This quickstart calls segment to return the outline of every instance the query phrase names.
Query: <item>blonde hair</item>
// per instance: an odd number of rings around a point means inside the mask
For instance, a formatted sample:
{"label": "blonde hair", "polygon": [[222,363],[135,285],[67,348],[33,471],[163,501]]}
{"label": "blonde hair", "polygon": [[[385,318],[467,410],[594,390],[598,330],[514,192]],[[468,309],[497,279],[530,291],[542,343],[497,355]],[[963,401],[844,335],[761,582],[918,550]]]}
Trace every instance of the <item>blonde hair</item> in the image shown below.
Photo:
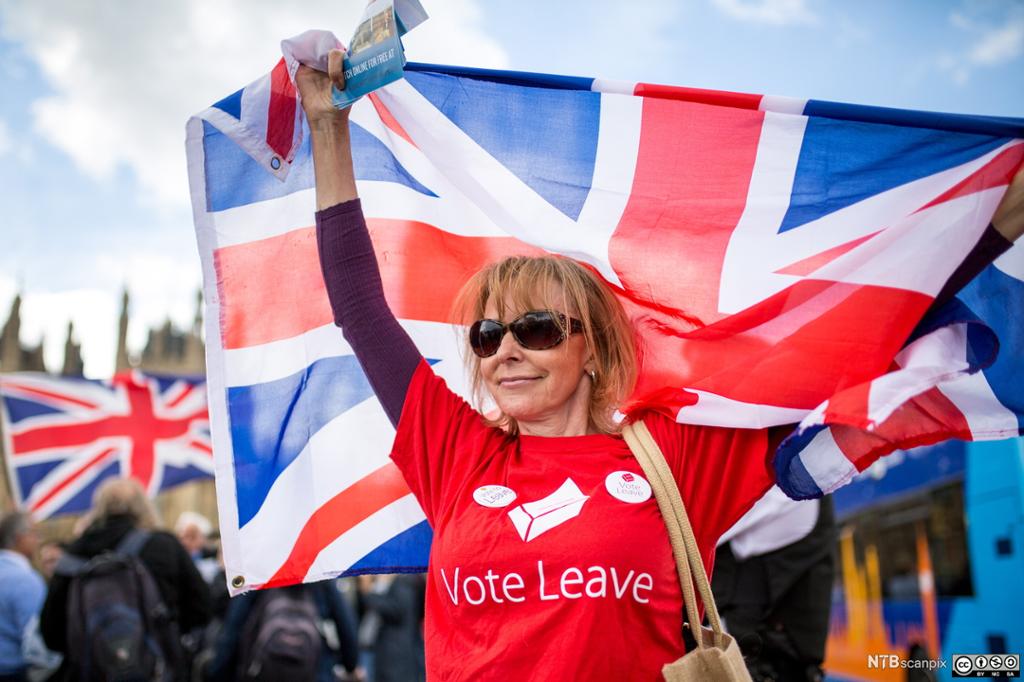
{"label": "blonde hair", "polygon": [[[553,256],[513,256],[494,263],[481,270],[463,286],[453,305],[453,319],[466,326],[483,317],[488,301],[493,299],[502,316],[510,308],[515,312],[544,309],[562,312],[582,321],[585,342],[593,357],[594,373],[589,410],[590,422],[602,433],[615,433],[622,427],[614,421],[614,411],[631,393],[636,383],[639,361],[639,350],[631,323],[621,304],[606,284],[593,272],[571,259]],[[465,339],[467,367],[471,377],[473,396],[479,406],[483,403],[484,389],[479,357],[469,349],[467,333]],[[512,435],[518,434],[518,426],[514,418],[502,413],[496,418],[487,420],[490,424],[504,428]],[[554,300],[561,289],[561,300]]]}
{"label": "blonde hair", "polygon": [[131,517],[137,527],[144,529],[154,529],[160,526],[159,514],[147,496],[140,482],[132,478],[113,478],[105,481],[98,487],[94,495],[92,515],[93,519],[105,519],[115,515],[125,515]]}

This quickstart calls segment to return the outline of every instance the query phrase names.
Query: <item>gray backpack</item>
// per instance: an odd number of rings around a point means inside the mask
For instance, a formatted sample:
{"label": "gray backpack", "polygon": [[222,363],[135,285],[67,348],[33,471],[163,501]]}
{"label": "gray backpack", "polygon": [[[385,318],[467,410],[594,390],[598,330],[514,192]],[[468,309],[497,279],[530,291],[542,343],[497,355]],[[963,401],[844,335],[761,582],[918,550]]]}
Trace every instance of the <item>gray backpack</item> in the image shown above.
{"label": "gray backpack", "polygon": [[178,629],[149,571],[139,559],[139,553],[150,536],[146,531],[132,529],[121,541],[113,552],[104,552],[89,560],[68,554],[61,558],[55,572],[70,577],[67,618],[67,657],[73,672],[73,679],[88,681],[134,682],[174,680],[180,667],[181,655]]}
{"label": "gray backpack", "polygon": [[299,585],[290,587],[269,589],[258,595],[244,626],[238,672],[238,680],[275,682],[283,680],[290,682],[313,682],[316,678],[322,642],[318,627],[319,613],[309,586]]}

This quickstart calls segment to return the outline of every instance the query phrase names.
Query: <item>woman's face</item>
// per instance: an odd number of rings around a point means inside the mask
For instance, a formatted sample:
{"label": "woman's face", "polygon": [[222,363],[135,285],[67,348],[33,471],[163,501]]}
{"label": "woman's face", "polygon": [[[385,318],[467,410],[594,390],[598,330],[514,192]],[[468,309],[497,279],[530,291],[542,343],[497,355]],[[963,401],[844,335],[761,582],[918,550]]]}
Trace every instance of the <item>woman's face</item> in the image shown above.
{"label": "woman's face", "polygon": [[[506,332],[495,355],[480,359],[480,372],[485,385],[503,413],[516,419],[522,432],[529,435],[576,435],[581,422],[585,430],[588,424],[591,382],[587,374],[594,366],[583,334],[571,334],[560,344],[547,350],[531,350],[520,346],[511,333]],[[507,306],[501,313],[495,301],[490,299],[483,314],[486,318],[508,323],[529,311]],[[563,300],[559,294],[547,300]],[[545,309],[546,305],[529,309]],[[572,311],[561,311],[571,316]]]}

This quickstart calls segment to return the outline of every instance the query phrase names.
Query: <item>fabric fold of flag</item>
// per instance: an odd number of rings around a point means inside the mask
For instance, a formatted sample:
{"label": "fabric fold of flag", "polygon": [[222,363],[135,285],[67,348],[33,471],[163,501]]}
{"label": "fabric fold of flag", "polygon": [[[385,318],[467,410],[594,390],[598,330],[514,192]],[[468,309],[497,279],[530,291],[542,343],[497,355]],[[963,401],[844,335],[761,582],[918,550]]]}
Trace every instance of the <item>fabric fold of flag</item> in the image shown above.
{"label": "fabric fold of flag", "polygon": [[[1018,247],[988,269],[951,305],[919,325],[950,277],[978,242],[1024,153],[1024,120],[900,111],[814,101],[572,77],[410,64],[405,78],[355,103],[350,117],[357,180],[389,303],[433,368],[458,392],[469,393],[449,307],[459,286],[477,269],[503,255],[553,253],[573,258],[597,271],[619,295],[643,340],[643,374],[626,410],[653,406],[682,422],[750,428],[803,423],[775,458],[780,487],[797,497],[820,495],[893,448],[954,437],[992,438],[1018,433],[1024,398],[1008,376],[1021,340],[1013,288],[1021,283]],[[271,105],[262,80],[231,97],[258,105],[217,104],[189,121],[187,143],[195,222],[205,281],[209,386],[219,504],[227,567],[235,591],[354,573],[423,569],[431,537],[423,515],[387,459],[394,432],[333,321],[316,260],[312,165],[298,107]],[[287,173],[275,172],[262,145],[275,116],[294,121]]]}

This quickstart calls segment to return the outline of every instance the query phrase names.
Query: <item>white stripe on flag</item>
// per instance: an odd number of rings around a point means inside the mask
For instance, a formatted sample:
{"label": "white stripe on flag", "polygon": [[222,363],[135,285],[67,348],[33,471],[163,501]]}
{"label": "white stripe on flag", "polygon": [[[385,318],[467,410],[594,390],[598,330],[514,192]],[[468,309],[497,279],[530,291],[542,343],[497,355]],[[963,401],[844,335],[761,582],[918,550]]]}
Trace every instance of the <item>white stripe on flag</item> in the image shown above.
{"label": "white stripe on flag", "polygon": [[831,492],[857,474],[856,468],[844,455],[834,440],[830,429],[826,428],[820,431],[802,451],[799,455],[799,459],[808,473],[822,491],[826,493]]}
{"label": "white stripe on flag", "polygon": [[[577,220],[586,230],[579,235],[585,235],[590,246],[585,250],[599,256],[602,263],[610,264],[609,244],[625,210],[631,194],[639,150],[643,99],[637,97],[603,93],[601,97],[599,132],[591,187]],[[611,281],[621,287],[620,282],[609,267],[601,273]]]}
{"label": "white stripe on flag", "polygon": [[636,81],[626,81],[603,79],[598,78],[593,80],[591,90],[595,92],[633,96],[637,85]]}
{"label": "white stripe on flag", "polygon": [[[210,107],[189,120],[205,121],[226,135],[257,162],[261,164],[266,171],[281,180],[286,179],[291,164],[278,162],[275,169],[273,161],[277,155],[265,141],[265,124],[257,130],[251,129],[231,115],[215,107]],[[202,138],[192,138],[193,131],[189,130],[189,140],[197,140],[202,147]],[[195,153],[188,155],[188,159],[202,159],[202,155]],[[193,204],[200,194],[196,193],[193,196]],[[190,167],[190,178],[194,171]]]}
{"label": "white stripe on flag", "polygon": [[292,337],[254,346],[224,350],[226,386],[230,387],[249,386],[277,380],[302,371],[315,361],[329,357],[352,354],[351,347],[345,340],[340,329],[332,323]]}
{"label": "white stripe on flag", "polygon": [[969,368],[965,359],[966,327],[963,323],[944,327],[916,340],[907,346],[896,356],[895,361],[900,369],[877,378],[870,383],[867,418],[875,425],[883,423],[897,409],[911,399],[943,382],[958,378]]}
{"label": "white stripe on flag", "polygon": [[1016,415],[999,401],[982,371],[939,385],[939,389],[960,411],[967,421],[974,440],[993,440],[1016,437],[1019,429],[1018,421]]}
{"label": "white stripe on flag", "polygon": [[[33,449],[32,451],[19,454],[11,462],[16,461],[18,466],[24,466],[62,460],[66,462],[74,459],[80,463],[85,461],[86,451],[80,446],[61,446]],[[104,447],[110,447],[113,441],[110,437],[101,441]],[[89,450],[90,456],[97,454],[98,450]],[[18,477],[14,476],[11,480],[12,484],[16,483]]]}
{"label": "white stripe on flag", "polygon": [[410,493],[373,514],[334,541],[319,554],[305,577],[306,582],[334,577],[350,567],[387,540],[396,536],[425,520],[425,515],[412,493]]}
{"label": "white stripe on flag", "polygon": [[239,531],[241,555],[240,563],[228,567],[228,575],[244,575],[248,584],[263,584],[272,577],[288,557],[303,527],[317,509],[348,487],[387,464],[394,430],[378,402],[375,398],[360,403],[331,421],[311,437],[302,451],[277,478],[257,514]]}
{"label": "white stripe on flag", "polygon": [[352,120],[389,149],[404,169],[418,182],[438,196],[431,197],[392,182],[379,182],[361,181],[359,187],[366,214],[373,217],[414,220],[426,223],[454,234],[468,236],[509,236],[508,232],[498,225],[445,176],[424,152],[385,126],[370,101],[354,104]]}
{"label": "white stripe on flag", "polygon": [[789,198],[803,135],[803,117],[766,113],[745,210],[731,237],[723,265],[719,309],[725,313],[737,312],[765,299],[802,278],[794,275],[780,275],[777,271],[850,242],[884,230],[883,234],[870,239],[812,274],[813,278],[907,288],[935,294],[948,279],[937,269],[908,268],[904,262],[894,268],[890,259],[885,270],[869,267],[858,270],[865,253],[872,253],[880,244],[898,242],[900,246],[887,252],[891,260],[918,248],[938,249],[950,272],[974,244],[994,206],[992,197],[1002,190],[990,190],[942,204],[926,212],[937,211],[936,217],[948,210],[970,225],[952,228],[955,233],[953,248],[935,236],[933,219],[941,224],[941,218],[915,216],[919,209],[974,173],[997,155],[1021,142],[1011,142],[974,160],[861,200],[793,229],[779,233],[779,227],[789,207]]}
{"label": "white stripe on flag", "polygon": [[764,260],[777,248],[772,242],[787,211],[807,120],[805,117],[769,113],[765,114],[744,210],[730,239],[723,262],[718,305],[721,313],[736,313],[784,289],[800,279],[796,276],[777,274],[778,265],[765,266]]}
{"label": "white stripe on flag", "polygon": [[[297,336],[260,345],[224,351],[227,387],[251,386],[284,378],[300,372],[314,362],[325,358],[349,355],[353,353],[340,328],[331,323]],[[461,340],[457,327],[443,323],[406,320],[399,320],[423,356],[430,359],[449,360],[461,366],[460,344]]]}
{"label": "white stripe on flag", "polygon": [[[498,161],[437,109],[406,81],[398,81],[379,91],[381,99],[418,146],[457,187],[495,223],[506,228],[509,233],[526,242],[556,253],[560,253],[591,264],[611,283],[621,284],[607,260],[607,239],[605,235],[593,233],[550,204],[510,170]],[[622,121],[619,125],[639,125],[638,121]],[[623,130],[614,130],[607,133],[623,135]]]}
{"label": "white stripe on flag", "polygon": [[[1000,187],[953,199],[914,213],[889,226],[876,236],[813,272],[808,276],[818,279],[905,289],[935,296],[978,241],[988,222],[980,216],[991,216],[1004,190]],[[917,263],[930,263],[928,268],[913,267]]]}
{"label": "white stripe on flag", "polygon": [[[167,465],[180,468],[192,466],[213,475],[213,461],[212,456],[206,454],[189,445],[194,439],[191,434],[172,440],[159,440],[155,442],[154,449],[158,460]],[[157,472],[162,472],[163,467],[157,467]],[[154,490],[158,492],[161,486],[157,485]]]}
{"label": "white stripe on flag", "polygon": [[216,285],[217,277],[214,254],[217,245],[212,215],[207,211],[206,163],[204,139],[205,127],[203,120],[195,116],[188,121],[186,143],[189,180],[198,249],[202,266],[206,312],[204,316],[207,350],[207,392],[213,450],[217,455],[214,459],[215,481],[219,522],[223,531],[221,543],[227,565],[239,565],[241,553],[238,533],[234,531],[238,525],[238,513],[236,501],[236,487],[231,455],[232,445],[227,412],[223,346],[220,327],[221,313],[220,291]]}
{"label": "white stripe on flag", "polygon": [[[34,486],[28,498],[23,500],[22,507],[31,508],[48,495],[52,493],[56,486],[66,483],[64,487],[43,504],[33,511],[35,518],[44,519],[56,512],[84,489],[95,482],[96,478],[101,471],[115,462],[121,462],[121,473],[125,472],[124,464],[132,446],[131,439],[126,437],[106,437],[97,440],[81,448],[49,472],[45,478]],[[92,459],[110,448],[112,452],[82,470],[71,479],[73,473]]]}
{"label": "white stripe on flag", "polygon": [[291,193],[282,197],[237,206],[209,214],[213,223],[217,248],[247,243],[281,235],[297,229],[306,228],[314,224],[315,193],[312,188]]}
{"label": "white stripe on flag", "polygon": [[[10,425],[6,432],[11,436],[38,429],[47,428],[53,426],[58,427],[67,423],[69,417],[75,416],[83,421],[93,421],[97,414],[127,414],[130,410],[123,400],[111,402],[107,401],[110,409],[99,408],[98,410],[78,407],[70,407],[61,413],[42,414],[22,419],[16,424]],[[34,453],[45,452],[47,449],[35,448],[30,451]],[[17,397],[18,393],[13,392],[6,394],[10,397]],[[29,394],[30,401],[38,398]],[[59,446],[55,449],[64,450],[64,446]]]}
{"label": "white stripe on flag", "polygon": [[802,115],[806,106],[808,100],[790,97],[773,95],[763,95],[758,108],[762,111],[796,115]]}
{"label": "white stripe on flag", "polygon": [[[362,180],[356,184],[366,217],[421,222],[453,234],[480,237],[508,237],[506,233],[495,226],[484,216],[456,193],[451,193],[443,198],[431,197],[406,186],[394,182]],[[315,224],[315,194],[313,189],[294,192],[285,196],[230,208],[211,214],[214,224],[218,248],[243,244],[277,236],[296,230],[310,227]]]}
{"label": "white stripe on flag", "polygon": [[[66,414],[82,415],[87,414],[95,408],[106,412],[115,411],[125,412],[128,408],[124,393],[114,393],[102,384],[84,380],[76,382],[73,394],[68,395],[69,391],[64,379],[57,379],[42,373],[24,372],[21,373],[0,374],[0,392],[13,397],[23,396],[31,400],[36,400],[58,406]],[[70,402],[77,399],[94,404],[96,408],[78,405]],[[49,393],[52,396],[42,397],[32,393],[33,390]],[[44,422],[32,421],[33,428]],[[21,427],[27,420],[22,420],[14,429]],[[66,418],[58,414],[57,419],[62,421]],[[30,419],[39,419],[41,415]]]}
{"label": "white stripe on flag", "polygon": [[256,80],[243,89],[240,101],[240,120],[247,130],[266,141],[272,76],[269,74]]}
{"label": "white stripe on flag", "polygon": [[763,428],[777,425],[797,423],[807,416],[809,410],[779,407],[775,406],[742,402],[702,390],[687,389],[698,396],[698,403],[682,408],[678,413],[676,419],[679,423],[746,428]]}
{"label": "white stripe on flag", "polygon": [[454,235],[477,237],[509,237],[507,233],[494,224],[481,212],[454,189],[437,197],[430,197],[410,188],[392,182],[363,180],[358,182],[358,189],[362,202],[365,215],[370,218],[411,221],[423,223]]}

